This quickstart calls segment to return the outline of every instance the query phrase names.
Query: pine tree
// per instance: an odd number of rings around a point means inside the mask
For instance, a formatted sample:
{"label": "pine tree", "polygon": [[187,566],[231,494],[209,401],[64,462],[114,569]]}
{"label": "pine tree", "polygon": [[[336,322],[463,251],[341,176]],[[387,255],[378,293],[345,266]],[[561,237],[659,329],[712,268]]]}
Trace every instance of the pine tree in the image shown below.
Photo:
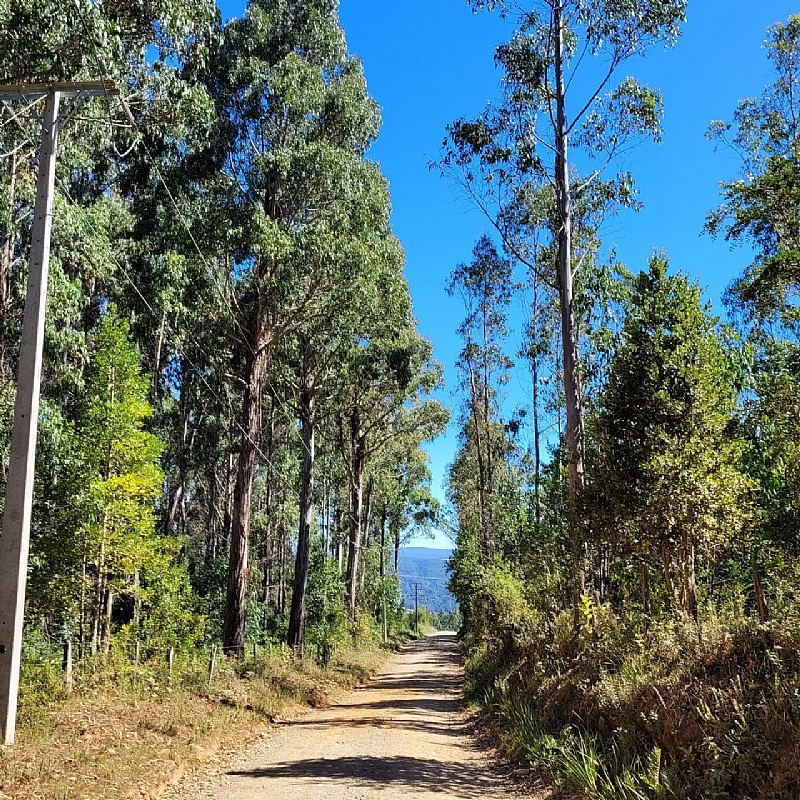
{"label": "pine tree", "polygon": [[[597,533],[605,533],[622,551],[646,565],[660,558],[667,602],[697,616],[696,561],[698,554],[733,536],[742,523],[740,500],[747,482],[736,467],[740,448],[726,432],[735,406],[735,394],[725,353],[715,330],[715,320],[701,301],[700,289],[681,274],[668,275],[666,259],[657,256],[635,280],[629,313],[625,320],[621,345],[611,363],[608,382],[600,398],[600,411],[592,425],[593,465],[586,509]],[[674,563],[679,576],[677,593],[674,587]]]}

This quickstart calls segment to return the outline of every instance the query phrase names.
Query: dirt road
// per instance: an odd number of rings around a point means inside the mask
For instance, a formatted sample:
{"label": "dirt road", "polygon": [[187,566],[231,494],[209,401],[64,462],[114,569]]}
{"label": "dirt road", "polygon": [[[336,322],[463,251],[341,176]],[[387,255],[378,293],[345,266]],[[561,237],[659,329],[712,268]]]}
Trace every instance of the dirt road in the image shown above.
{"label": "dirt road", "polygon": [[363,688],[351,693],[335,706],[308,714],[259,743],[216,776],[185,787],[180,800],[382,800],[391,800],[411,794],[416,798],[429,797],[498,800],[520,792],[493,771],[486,755],[477,747],[466,722],[461,703],[462,673],[453,634],[438,634],[421,640],[392,658],[383,674]]}

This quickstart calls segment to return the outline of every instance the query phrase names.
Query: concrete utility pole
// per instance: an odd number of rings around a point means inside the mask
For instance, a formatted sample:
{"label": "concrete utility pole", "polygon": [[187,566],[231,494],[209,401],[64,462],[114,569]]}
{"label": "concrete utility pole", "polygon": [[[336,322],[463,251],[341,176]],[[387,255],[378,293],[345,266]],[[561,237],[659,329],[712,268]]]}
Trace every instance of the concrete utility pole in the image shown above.
{"label": "concrete utility pole", "polygon": [[15,734],[25,594],[28,559],[45,316],[60,98],[65,97],[87,97],[113,93],[113,84],[104,80],[80,83],[37,84],[0,87],[0,100],[28,100],[44,98],[45,102],[31,243],[30,262],[25,305],[3,524],[0,534],[0,724],[2,728],[2,744],[12,745]]}

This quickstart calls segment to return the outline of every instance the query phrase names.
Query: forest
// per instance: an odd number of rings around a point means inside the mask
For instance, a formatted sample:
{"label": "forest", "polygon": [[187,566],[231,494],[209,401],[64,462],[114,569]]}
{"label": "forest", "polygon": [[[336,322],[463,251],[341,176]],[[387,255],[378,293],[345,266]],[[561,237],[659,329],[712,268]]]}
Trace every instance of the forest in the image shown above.
{"label": "forest", "polygon": [[[243,654],[246,643],[284,643],[298,653],[349,640],[355,629],[384,639],[403,615],[396,568],[401,539],[427,526],[437,513],[423,445],[445,427],[449,413],[432,395],[443,374],[415,323],[400,244],[390,229],[388,182],[366,154],[381,125],[378,106],[368,93],[361,63],[347,49],[335,3],[258,0],[226,25],[213,2],[13,2],[0,6],[2,82],[10,86],[94,79],[113,81],[119,94],[65,101],[60,123],[34,507],[26,610],[27,642],[47,647],[70,639],[78,660],[102,658],[113,651],[139,657],[218,642],[225,654]],[[2,245],[0,249],[0,419],[6,473],[12,419],[41,125],[32,104],[5,102],[2,121]]]}
{"label": "forest", "polygon": [[[499,95],[480,115],[452,121],[432,168],[486,217],[469,262],[452,267],[446,291],[462,302],[457,406],[452,415],[459,434],[444,501],[436,496],[426,447],[450,425],[442,368],[415,320],[402,245],[392,230],[389,183],[370,153],[382,123],[360,60],[348,50],[336,0],[249,0],[243,15],[226,21],[212,0],[39,0],[0,0],[0,84],[112,80],[118,93],[69,101],[60,124],[24,641],[29,676],[68,642],[90,671],[171,655],[207,650],[238,658],[273,645],[325,666],[336,648],[358,641],[386,642],[408,623],[397,573],[402,542],[436,527],[455,538],[449,587],[459,603],[462,642],[468,696],[500,721],[505,746],[517,759],[588,798],[795,798],[800,796],[800,538],[800,315],[800,14],[776,23],[764,33],[768,85],[708,127],[707,138],[738,155],[739,173],[721,176],[719,206],[708,209],[705,234],[751,248],[754,260],[727,290],[722,320],[691,276],[670,266],[668,250],[654,253],[648,264],[622,264],[604,234],[606,220],[641,206],[627,156],[639,145],[660,140],[664,105],[659,90],[628,76],[629,64],[676,43],[687,23],[687,0],[466,0],[473,11],[501,16],[513,33],[495,52]],[[5,495],[41,130],[34,102],[3,102],[0,125],[0,447]],[[531,403],[509,409],[507,386],[530,375]],[[509,319],[521,302],[526,310],[523,348],[513,351]]]}
{"label": "forest", "polygon": [[[656,2],[474,2],[472,6],[513,19],[515,34],[494,55],[502,75],[500,97],[478,117],[458,119],[449,127],[438,166],[486,215],[490,233],[477,240],[471,260],[451,271],[449,290],[462,300],[460,446],[449,472],[449,504],[458,543],[452,562],[451,588],[460,602],[468,692],[497,716],[506,728],[506,744],[520,758],[591,798],[794,798],[800,796],[800,635],[798,631],[798,347],[800,15],[767,29],[764,58],[772,79],[759,96],[741,100],[726,120],[709,121],[707,138],[737,154],[739,174],[721,175],[719,206],[708,210],[706,234],[751,248],[754,259],[725,294],[726,321],[715,316],[696,279],[670,266],[668,251],[655,252],[647,265],[622,265],[602,235],[605,220],[640,203],[625,155],[648,139],[659,141],[664,107],[658,90],[627,76],[631,60],[675,44],[687,20],[684,0]],[[509,352],[509,319],[519,292],[526,296],[525,338],[519,353]],[[509,411],[505,389],[524,366],[531,380],[532,404]]]}

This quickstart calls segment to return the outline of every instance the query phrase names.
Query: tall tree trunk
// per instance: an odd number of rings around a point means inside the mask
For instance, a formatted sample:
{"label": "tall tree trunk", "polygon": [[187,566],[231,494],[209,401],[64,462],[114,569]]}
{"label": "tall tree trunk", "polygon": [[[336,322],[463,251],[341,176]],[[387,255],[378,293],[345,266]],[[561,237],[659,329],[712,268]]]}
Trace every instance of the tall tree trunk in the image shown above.
{"label": "tall tree trunk", "polygon": [[366,547],[369,547],[371,542],[370,533],[370,528],[372,520],[374,488],[374,476],[371,476],[367,484],[365,505],[365,509],[363,525],[364,541]]}
{"label": "tall tree trunk", "polygon": [[101,640],[102,638],[103,651],[106,656],[110,653],[111,645],[111,634],[113,607],[113,599],[114,595],[112,590],[107,586],[105,587],[104,610],[102,624],[102,631]]}
{"label": "tall tree trunk", "polygon": [[[482,396],[482,421],[484,429],[485,455],[485,503],[487,550],[489,557],[493,556],[496,533],[496,520],[494,496],[494,479],[491,424],[491,405],[490,401],[491,387],[491,375],[488,355],[484,355],[481,392]],[[484,354],[488,353],[489,340],[488,317],[488,305],[484,299],[481,304],[482,308],[482,326],[483,348]]]}
{"label": "tall tree trunk", "polygon": [[106,570],[105,543],[107,527],[107,520],[104,512],[101,533],[101,537],[97,553],[96,570],[92,608],[91,639],[90,652],[94,657],[99,651],[101,635],[106,583]]}
{"label": "tall tree trunk", "polygon": [[539,407],[539,359],[537,353],[533,353],[531,358],[532,374],[532,394],[534,441],[534,500],[535,504],[534,515],[535,524],[537,533],[541,528],[541,513],[542,509],[541,498],[541,437]]}
{"label": "tall tree trunk", "polygon": [[558,239],[558,285],[560,304],[563,363],[563,378],[567,421],[566,428],[566,443],[570,502],[570,527],[573,580],[572,599],[576,627],[580,620],[580,600],[585,591],[585,576],[582,564],[582,538],[577,516],[577,502],[584,483],[584,459],[583,454],[581,392],[578,365],[578,348],[573,300],[572,252],[573,206],[569,172],[569,133],[566,115],[566,86],[564,72],[565,46],[565,26],[563,18],[563,0],[557,0],[553,7],[553,28],[556,36],[555,59],[556,145],[556,182],[560,227]]}
{"label": "tall tree trunk", "polygon": [[308,368],[308,342],[304,341],[301,345],[300,390],[299,414],[301,425],[301,435],[303,454],[300,495],[299,526],[291,607],[287,641],[290,647],[302,651],[305,639],[306,613],[306,596],[309,567],[309,557],[311,530],[314,513],[315,420],[314,372]]}
{"label": "tall tree trunk", "polygon": [[399,525],[394,521],[394,572],[395,576],[399,576],[399,562],[400,540],[401,537]]}
{"label": "tall tree trunk", "polygon": [[[274,521],[273,504],[275,495],[273,470],[269,470],[269,478],[266,481],[264,502],[265,506],[265,527],[260,545],[260,559],[262,578],[261,596],[265,614],[270,603],[271,595],[271,582],[273,570]],[[275,416],[275,402],[270,402],[267,428],[266,457],[272,464],[274,460]]]}
{"label": "tall tree trunk", "polygon": [[482,554],[486,559],[490,559],[492,555],[492,539],[490,534],[487,509],[486,494],[487,475],[482,446],[482,437],[480,421],[480,406],[478,400],[479,396],[474,369],[470,362],[469,366],[470,374],[470,386],[472,410],[472,417],[475,433],[475,449],[478,471],[477,487],[480,525],[482,537],[480,545]]}
{"label": "tall tree trunk", "polygon": [[354,410],[351,417],[351,475],[350,479],[351,487],[351,504],[348,549],[346,584],[346,605],[348,613],[351,619],[355,619],[357,600],[358,574],[361,549],[361,534],[363,510],[364,476],[365,458],[364,445],[358,412]]}
{"label": "tall tree trunk", "polygon": [[322,502],[322,536],[323,556],[326,564],[330,556],[331,531],[330,526],[331,521],[330,508],[329,485],[328,481],[323,478]]}
{"label": "tall tree trunk", "polygon": [[345,536],[345,527],[343,521],[343,513],[341,507],[337,504],[335,511],[334,522],[336,534],[336,558],[340,576],[343,571],[344,563],[344,549],[343,544]]}
{"label": "tall tree trunk", "polygon": [[88,583],[86,543],[84,539],[84,544],[82,558],[81,585],[79,609],[79,655],[81,659],[85,655],[88,638],[88,624],[87,603]]}
{"label": "tall tree trunk", "polygon": [[[374,483],[374,479],[371,475],[366,488],[364,507],[362,528],[362,539],[363,547],[365,552],[369,552],[371,545],[370,529],[371,525]],[[362,593],[365,587],[366,577],[367,565],[363,557],[360,561],[359,585]]]}
{"label": "tall tree trunk", "polygon": [[223,631],[223,645],[227,653],[243,654],[244,650],[246,603],[249,585],[249,547],[252,489],[261,434],[261,396],[268,365],[268,351],[259,345],[262,339],[260,314],[256,314],[250,339],[251,351],[247,361],[247,373],[242,416],[242,428],[231,519],[231,535],[227,593]]}
{"label": "tall tree trunk", "polygon": [[388,515],[385,502],[382,507],[380,529],[380,556],[379,575],[382,583],[386,576],[386,550],[385,552],[387,519]]}
{"label": "tall tree trunk", "polygon": [[380,556],[379,573],[381,588],[380,613],[382,633],[382,637],[384,644],[388,641],[388,629],[387,604],[385,580],[386,576],[386,537],[387,521],[388,515],[385,501],[382,506],[380,528]]}
{"label": "tall tree trunk", "polygon": [[671,555],[667,541],[662,541],[661,546],[662,560],[668,610],[673,607],[675,598],[671,572]]}
{"label": "tall tree trunk", "polygon": [[290,551],[289,547],[287,526],[285,517],[285,513],[282,513],[279,528],[279,562],[278,589],[277,610],[279,615],[283,616],[286,607],[287,585],[287,564]]}
{"label": "tall tree trunk", "polygon": [[220,505],[219,479],[215,465],[211,465],[211,475],[208,479],[210,487],[209,494],[209,507],[207,513],[207,518],[205,562],[209,567],[216,559],[219,554],[221,535],[221,530],[225,523],[225,511]]}
{"label": "tall tree trunk", "polygon": [[[191,435],[189,433],[189,412],[187,398],[187,392],[184,387],[181,392],[179,401],[181,432],[181,437],[178,458],[179,463],[178,480],[171,499],[165,524],[165,535],[176,535],[179,531],[177,522],[180,518],[180,533],[185,534],[186,514],[186,486],[188,475],[189,452],[193,449],[193,444],[197,429],[202,421],[203,415],[202,412]],[[181,374],[186,374],[185,361],[181,365]]]}

